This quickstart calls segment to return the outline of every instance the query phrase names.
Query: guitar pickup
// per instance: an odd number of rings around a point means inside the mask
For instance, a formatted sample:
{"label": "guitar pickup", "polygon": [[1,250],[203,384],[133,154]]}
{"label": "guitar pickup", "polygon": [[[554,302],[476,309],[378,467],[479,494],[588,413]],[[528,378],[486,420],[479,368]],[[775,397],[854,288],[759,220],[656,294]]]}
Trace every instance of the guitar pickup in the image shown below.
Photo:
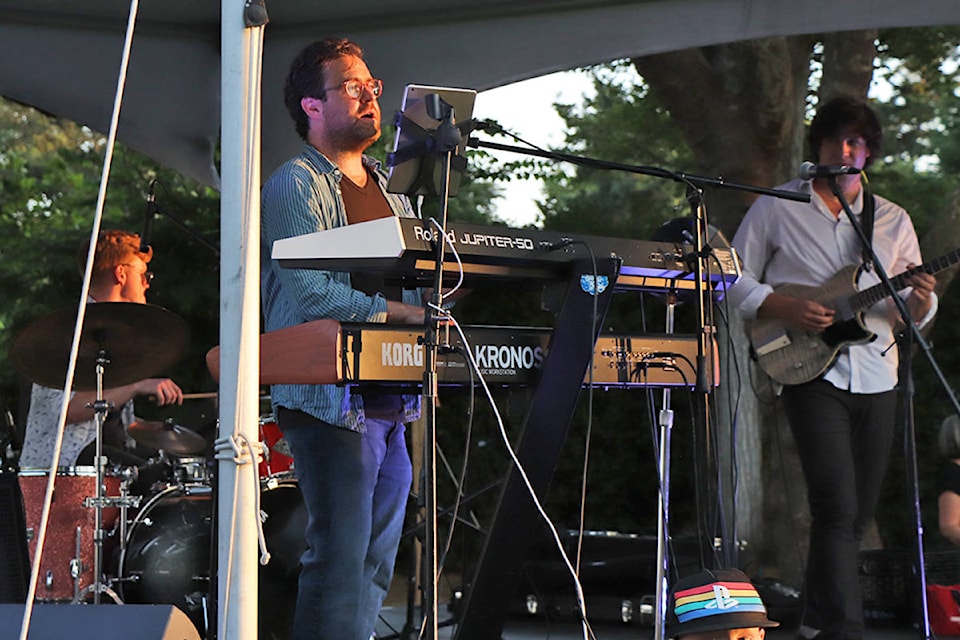
{"label": "guitar pickup", "polygon": [[759,340],[754,335],[754,350],[757,356],[763,356],[788,346],[792,344],[792,340],[784,327],[777,327],[768,334],[762,335]]}

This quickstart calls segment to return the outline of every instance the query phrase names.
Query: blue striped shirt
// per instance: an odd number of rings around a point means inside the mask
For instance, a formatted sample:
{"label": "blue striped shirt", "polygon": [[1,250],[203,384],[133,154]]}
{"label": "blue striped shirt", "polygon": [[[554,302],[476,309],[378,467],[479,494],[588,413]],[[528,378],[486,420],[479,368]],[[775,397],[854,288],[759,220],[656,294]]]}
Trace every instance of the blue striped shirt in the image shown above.
{"label": "blue striped shirt", "polygon": [[[387,322],[387,302],[380,293],[372,296],[352,288],[349,273],[319,270],[283,268],[270,258],[274,241],[347,225],[348,221],[340,190],[341,173],[338,167],[308,143],[300,154],[279,167],[262,188],[261,231],[261,297],[266,331],[272,331],[323,318],[330,318],[343,322]],[[359,393],[352,393],[349,388],[335,385],[273,385],[270,392],[273,405],[302,411],[325,422],[357,431],[364,431],[363,401]],[[386,176],[373,158],[364,157],[364,164],[373,171],[394,215],[414,218],[415,213],[407,197],[385,192]],[[403,395],[404,416],[408,422],[420,417],[419,395]],[[402,302],[422,306],[421,293],[415,290],[404,290]]]}

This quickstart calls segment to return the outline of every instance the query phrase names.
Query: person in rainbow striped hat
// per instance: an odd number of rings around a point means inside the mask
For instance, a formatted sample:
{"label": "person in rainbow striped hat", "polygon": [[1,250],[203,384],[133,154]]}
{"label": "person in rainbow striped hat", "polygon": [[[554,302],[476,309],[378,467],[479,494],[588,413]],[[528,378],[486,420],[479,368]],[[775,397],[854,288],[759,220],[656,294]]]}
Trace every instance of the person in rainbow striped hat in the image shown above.
{"label": "person in rainbow striped hat", "polygon": [[704,571],[677,581],[670,593],[666,623],[668,636],[677,640],[763,640],[766,628],[779,626],[779,622],[768,620],[766,608],[756,589],[744,573],[738,569],[725,568]]}

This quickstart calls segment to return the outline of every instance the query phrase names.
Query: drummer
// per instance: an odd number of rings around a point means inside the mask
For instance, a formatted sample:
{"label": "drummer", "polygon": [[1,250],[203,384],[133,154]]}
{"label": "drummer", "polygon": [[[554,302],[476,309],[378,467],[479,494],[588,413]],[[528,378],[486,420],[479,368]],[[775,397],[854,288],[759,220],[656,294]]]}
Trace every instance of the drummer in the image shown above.
{"label": "drummer", "polygon": [[[94,259],[88,302],[126,302],[144,304],[153,276],[148,266],[153,252],[149,245],[142,252],[139,235],[121,230],[105,230],[99,234]],[[121,464],[136,464],[137,460],[130,449],[134,445],[126,435],[126,427],[134,421],[133,398],[146,396],[154,399],[158,405],[182,404],[183,392],[175,382],[168,378],[148,378],[119,387],[103,390],[103,397],[111,407],[104,425],[104,454]],[[64,391],[33,384],[30,406],[19,464],[21,468],[50,468]],[[92,405],[96,399],[96,391],[77,391],[72,393],[67,412],[59,467],[94,465],[96,429],[95,413]],[[88,240],[80,250],[81,270],[85,264],[89,246]]]}

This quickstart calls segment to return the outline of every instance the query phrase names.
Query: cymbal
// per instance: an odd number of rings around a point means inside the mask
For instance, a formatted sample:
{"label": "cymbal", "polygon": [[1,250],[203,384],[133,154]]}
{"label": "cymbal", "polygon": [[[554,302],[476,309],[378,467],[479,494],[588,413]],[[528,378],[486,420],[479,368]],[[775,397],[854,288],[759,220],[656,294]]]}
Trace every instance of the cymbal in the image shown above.
{"label": "cymbal", "polygon": [[202,436],[184,427],[174,424],[171,419],[163,422],[136,422],[129,425],[127,429],[128,435],[134,439],[139,445],[165,451],[172,454],[187,455],[201,452],[206,448],[207,442]]}
{"label": "cymbal", "polygon": [[[73,390],[96,390],[96,363],[102,350],[109,361],[104,364],[103,387],[113,388],[157,375],[175,363],[183,355],[189,341],[189,329],[185,321],[174,313],[156,305],[119,302],[104,302],[87,304],[80,341]],[[11,361],[16,370],[35,383],[54,388],[63,388],[68,365],[77,313],[76,308],[66,308],[38,319],[17,335],[11,348]]]}

